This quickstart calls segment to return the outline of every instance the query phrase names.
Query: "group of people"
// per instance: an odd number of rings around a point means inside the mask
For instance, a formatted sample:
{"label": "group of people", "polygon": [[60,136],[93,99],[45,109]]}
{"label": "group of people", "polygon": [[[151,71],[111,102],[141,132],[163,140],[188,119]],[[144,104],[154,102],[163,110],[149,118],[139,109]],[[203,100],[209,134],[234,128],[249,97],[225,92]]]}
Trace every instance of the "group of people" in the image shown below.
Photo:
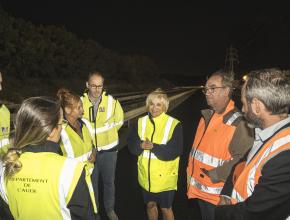
{"label": "group of people", "polygon": [[187,196],[192,201],[192,205],[198,206],[203,220],[220,219],[230,220],[241,219],[249,220],[260,219],[290,219],[290,129],[290,118],[288,114],[290,102],[290,87],[289,80],[279,69],[264,69],[253,71],[248,74],[242,86],[241,92],[242,112],[237,109],[231,98],[233,88],[232,79],[222,72],[216,72],[209,77],[203,90],[210,109],[202,111],[202,117],[199,123],[188,162],[187,173]]}
{"label": "group of people", "polygon": [[[114,210],[115,202],[115,187],[114,182],[117,157],[118,131],[123,123],[124,113],[119,102],[103,90],[104,79],[101,73],[95,71],[89,75],[86,85],[86,90],[82,97],[67,89],[61,88],[57,93],[57,97],[34,97],[24,100],[17,113],[15,121],[15,132],[9,136],[10,130],[10,113],[3,103],[0,108],[1,146],[1,157],[0,174],[1,178],[0,191],[1,198],[0,219],[21,219],[25,220],[32,219],[100,219],[98,208],[98,183],[101,176],[104,192],[103,200],[106,214],[110,220],[117,220],[118,217]],[[2,74],[0,84],[2,83]]]}
{"label": "group of people", "polygon": [[[107,217],[111,220],[119,219],[115,211],[115,174],[119,141],[118,132],[124,122],[124,113],[119,101],[104,91],[104,78],[100,72],[91,72],[86,83],[86,91],[81,97],[69,90],[62,88],[57,93],[57,98],[43,97],[28,98],[22,103],[15,120],[15,134],[10,134],[10,114],[4,104],[0,105],[0,138],[1,158],[0,175],[1,179],[0,190],[1,199],[0,216],[6,219],[100,219],[98,193],[99,179],[102,179],[103,201]],[[201,110],[202,117],[199,122],[188,161],[187,172],[187,195],[191,205],[199,208],[202,220],[225,219],[286,219],[290,214],[290,119],[288,115],[290,100],[290,85],[286,76],[279,69],[264,69],[249,73],[242,87],[241,93],[242,111],[237,108],[232,98],[234,86],[232,77],[223,71],[214,72],[208,79],[203,89],[209,109]],[[169,106],[169,99],[163,90],[157,89],[147,95],[146,104],[147,114],[138,118],[137,122],[131,126],[127,140],[129,151],[137,156],[138,178],[149,220],[157,220],[159,207],[164,220],[174,220],[174,215],[172,207],[177,187],[180,157],[183,151],[183,134],[182,123],[177,119],[167,114]],[[0,73],[0,86],[3,79]]]}

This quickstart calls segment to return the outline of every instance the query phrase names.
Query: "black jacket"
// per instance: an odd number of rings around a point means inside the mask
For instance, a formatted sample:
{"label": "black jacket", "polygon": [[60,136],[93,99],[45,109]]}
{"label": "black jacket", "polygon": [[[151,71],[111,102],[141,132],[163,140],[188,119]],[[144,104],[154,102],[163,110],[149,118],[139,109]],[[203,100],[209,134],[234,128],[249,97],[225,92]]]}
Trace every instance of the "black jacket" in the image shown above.
{"label": "black jacket", "polygon": [[[247,199],[243,202],[233,205],[217,206],[215,212],[215,219],[220,220],[269,220],[283,220],[287,218],[290,214],[290,150],[280,153],[268,161],[263,168],[261,172],[261,176],[258,183],[255,187],[253,194]],[[230,194],[231,190],[227,189],[224,189],[222,194]]]}

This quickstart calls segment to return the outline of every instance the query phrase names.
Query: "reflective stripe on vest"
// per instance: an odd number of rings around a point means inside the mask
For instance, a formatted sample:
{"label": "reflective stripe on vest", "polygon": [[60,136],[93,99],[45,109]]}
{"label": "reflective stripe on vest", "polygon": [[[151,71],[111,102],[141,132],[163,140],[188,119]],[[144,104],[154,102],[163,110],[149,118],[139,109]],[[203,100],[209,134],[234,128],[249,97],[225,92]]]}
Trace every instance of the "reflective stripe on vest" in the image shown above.
{"label": "reflective stripe on vest", "polygon": [[75,157],[73,148],[70,140],[67,133],[64,129],[62,129],[61,134],[61,139],[63,143],[65,150],[67,154],[67,157],[74,158],[81,162],[86,162],[90,156],[92,152],[90,151],[86,153],[83,154],[83,155],[76,157]]}
{"label": "reflective stripe on vest", "polygon": [[[116,146],[117,144],[118,146],[119,140],[117,140],[107,145],[102,146],[98,146],[97,149],[100,150],[108,150]],[[83,118],[82,119],[83,123],[84,122],[88,129],[90,133],[90,134],[94,134],[94,129],[93,129],[91,124],[87,119]],[[115,125],[113,127],[118,125],[122,125],[123,123],[123,121],[122,121],[118,123],[114,122],[111,124]],[[110,128],[109,128],[103,131],[106,131],[112,128],[111,126]],[[101,129],[102,128],[99,128],[95,130]],[[92,137],[93,139],[95,138],[93,137]],[[101,133],[100,131],[99,133]]]}
{"label": "reflective stripe on vest", "polygon": [[232,194],[232,198],[235,198],[237,202],[243,202],[245,199],[234,189],[233,188]]}
{"label": "reflective stripe on vest", "polygon": [[225,160],[220,159],[216,157],[214,157],[199,150],[193,150],[191,154],[192,157],[197,160],[204,164],[214,167],[217,167],[222,165],[225,161]]}
{"label": "reflective stripe on vest", "polygon": [[[280,147],[290,142],[290,135],[288,135],[275,141],[272,146],[267,149],[263,154],[262,156],[251,170],[248,177],[247,191],[248,197],[251,196],[255,186],[255,176],[257,169],[260,164],[268,155],[276,150]],[[272,158],[273,157],[269,158],[264,162],[264,164],[267,163],[268,160]],[[279,151],[278,153],[280,153]],[[274,154],[273,156],[275,156]]]}
{"label": "reflective stripe on vest", "polygon": [[146,150],[144,150],[142,154],[142,157],[147,158],[149,159],[151,156],[151,159],[158,159],[154,153],[152,151],[150,156],[150,151]]}
{"label": "reflective stripe on vest", "polygon": [[[192,157],[197,160],[204,164],[214,167],[217,167],[223,165],[223,163],[226,161],[219,158],[215,157],[203,152],[204,151],[192,149],[191,153],[191,157]],[[235,112],[227,121],[226,124],[228,125],[232,125],[233,122],[238,118],[242,116],[243,115],[239,112]]]}
{"label": "reflective stripe on vest", "polygon": [[171,117],[169,117],[168,121],[167,121],[164,133],[163,138],[161,142],[161,144],[166,144],[168,139],[169,133],[170,130],[173,122],[173,118]]}
{"label": "reflective stripe on vest", "polygon": [[110,120],[109,119],[112,115],[113,103],[113,99],[111,95],[108,95],[108,103],[107,112],[106,121]]}
{"label": "reflective stripe on vest", "polygon": [[231,117],[230,117],[226,123],[228,125],[232,125],[233,122],[238,118],[242,116],[243,115],[239,112],[234,113]]}
{"label": "reflective stripe on vest", "polygon": [[69,159],[66,159],[62,168],[59,184],[59,196],[61,212],[63,219],[71,219],[70,212],[68,208],[67,207],[67,203],[66,199],[68,195],[70,187],[71,184],[74,176],[75,170],[79,162],[77,160],[71,159],[67,158]]}
{"label": "reflective stripe on vest", "polygon": [[73,148],[71,144],[70,140],[66,131],[63,129],[65,129],[63,126],[61,133],[61,139],[63,143],[65,150],[67,154],[67,157],[74,158],[74,153]]}
{"label": "reflective stripe on vest", "polygon": [[116,126],[123,125],[123,121],[118,122],[106,123],[105,124],[103,127],[101,127],[94,129],[89,121],[83,118],[82,119],[86,125],[89,130],[91,134],[96,134],[104,132],[109,130]]}
{"label": "reflective stripe on vest", "polygon": [[[174,119],[173,118],[169,116],[169,117],[166,123],[164,134],[162,140],[160,144],[166,144],[168,139],[170,130]],[[142,123],[141,140],[144,140],[144,137],[146,128],[146,124],[149,117],[147,116],[145,116],[144,118],[143,116]]]}
{"label": "reflective stripe on vest", "polygon": [[[179,157],[173,160],[165,161],[158,159],[156,154],[149,150],[144,150],[138,157],[138,181],[141,187],[146,190],[153,193],[157,193],[170,190],[177,190],[178,169],[179,163]],[[151,122],[149,116],[145,116],[138,119],[138,135],[141,141],[148,139],[153,143],[158,145],[162,145],[166,147],[169,140],[171,139],[175,129],[179,122],[179,121],[171,117],[165,113],[163,113],[152,120],[155,122]]]}
{"label": "reflective stripe on vest", "polygon": [[102,146],[98,146],[97,149],[100,150],[108,150],[116,146],[117,144],[118,146],[119,141],[118,140],[116,141],[111,143],[107,145]]}
{"label": "reflective stripe on vest", "polygon": [[142,118],[142,126],[141,130],[142,128],[141,133],[141,140],[144,140],[145,131],[146,127],[147,119],[148,121],[148,116],[146,116]]}
{"label": "reflective stripe on vest", "polygon": [[95,196],[93,187],[91,179],[91,172],[87,170],[87,167],[85,167],[86,173],[85,181],[86,181],[88,187],[91,200],[92,204],[93,204],[93,208],[95,213],[98,213],[98,210]]}
{"label": "reflective stripe on vest", "polygon": [[1,196],[6,203],[8,204],[8,199],[7,197],[5,184],[4,175],[5,167],[3,167],[3,163],[1,161],[0,164],[0,178],[1,176],[0,190]]}
{"label": "reflective stripe on vest", "polygon": [[190,178],[190,184],[195,187],[204,192],[212,194],[220,194],[222,190],[223,187],[212,187],[206,186],[202,184],[192,177],[187,177]]}
{"label": "reflective stripe on vest", "polygon": [[2,148],[4,146],[8,145],[10,143],[8,138],[7,138],[0,140],[0,148]]}
{"label": "reflective stripe on vest", "polygon": [[[290,143],[290,135],[288,135],[283,137],[276,140],[272,145],[267,148],[259,159],[253,166],[249,171],[247,179],[245,183],[246,185],[246,190],[247,194],[244,199],[237,191],[235,185],[232,194],[232,198],[237,200],[238,201],[243,201],[252,195],[253,192],[256,184],[255,177],[258,168],[261,164],[260,172],[261,171],[263,167],[267,162],[278,154],[282,152],[290,149],[283,149],[279,151],[272,155],[269,155],[272,153],[288,143]],[[263,163],[263,164],[260,163],[264,162]]]}

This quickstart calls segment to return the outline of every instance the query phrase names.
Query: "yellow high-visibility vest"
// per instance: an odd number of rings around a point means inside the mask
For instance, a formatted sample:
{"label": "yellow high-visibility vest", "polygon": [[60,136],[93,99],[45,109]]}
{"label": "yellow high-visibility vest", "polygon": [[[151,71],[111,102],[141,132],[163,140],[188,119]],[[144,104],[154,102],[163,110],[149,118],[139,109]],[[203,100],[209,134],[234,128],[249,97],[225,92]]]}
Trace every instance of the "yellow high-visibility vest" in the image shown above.
{"label": "yellow high-visibility vest", "polygon": [[[121,106],[119,102],[110,95],[108,95],[103,91],[102,97],[97,110],[96,115],[94,115],[93,105],[89,99],[87,93],[84,93],[81,98],[83,103],[84,113],[83,119],[87,119],[83,122],[85,122],[91,134],[95,145],[99,151],[104,150],[108,150],[114,148],[119,142],[118,131],[121,127],[123,123],[124,118],[124,114]],[[86,121],[91,122],[87,124]]]}
{"label": "yellow high-visibility vest", "polygon": [[[6,201],[15,220],[29,220],[33,219],[50,220],[56,220],[71,219],[70,212],[67,206],[72,196],[84,168],[85,164],[73,159],[64,157],[51,152],[44,152],[38,153],[26,152],[21,155],[19,159],[22,164],[21,170],[10,178],[4,177],[5,184],[2,184],[0,190],[2,198]],[[91,201],[92,201],[95,213],[97,211],[96,204],[89,173],[86,171],[86,181],[90,190]]]}
{"label": "yellow high-visibility vest", "polygon": [[7,152],[7,150],[10,144],[9,144],[10,126],[10,113],[7,107],[3,104],[0,107],[0,155],[2,155]]}
{"label": "yellow high-visibility vest", "polygon": [[[148,191],[155,193],[172,190],[177,190],[178,171],[179,163],[179,157],[171,161],[164,161],[160,160],[149,150],[144,150],[142,154],[138,158],[138,180],[141,187]],[[144,141],[147,139],[156,144],[166,144],[171,138],[174,130],[179,121],[171,117],[164,113],[153,119],[155,125],[155,130],[153,125],[148,116],[143,117],[138,119],[138,134],[141,140]],[[153,131],[154,132],[153,139],[151,139]]]}
{"label": "yellow high-visibility vest", "polygon": [[63,124],[61,134],[61,139],[60,146],[63,153],[63,156],[71,158],[74,158],[81,162],[85,162],[88,166],[90,170],[94,167],[93,163],[88,162],[88,158],[91,156],[93,148],[93,141],[90,133],[88,129],[84,123],[82,126],[82,138],[77,134],[71,126],[67,124]]}

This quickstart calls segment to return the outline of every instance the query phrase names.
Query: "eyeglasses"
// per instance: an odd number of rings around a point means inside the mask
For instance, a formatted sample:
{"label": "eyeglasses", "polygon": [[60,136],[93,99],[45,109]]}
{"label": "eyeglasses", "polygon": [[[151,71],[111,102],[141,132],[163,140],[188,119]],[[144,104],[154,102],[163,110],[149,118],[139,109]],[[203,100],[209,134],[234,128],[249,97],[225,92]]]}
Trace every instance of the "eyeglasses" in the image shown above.
{"label": "eyeglasses", "polygon": [[202,91],[205,95],[207,92],[211,94],[215,93],[216,91],[216,89],[225,88],[224,86],[222,87],[204,87],[202,90]]}
{"label": "eyeglasses", "polygon": [[99,85],[89,84],[88,87],[92,89],[102,89],[103,87],[103,85]]}

